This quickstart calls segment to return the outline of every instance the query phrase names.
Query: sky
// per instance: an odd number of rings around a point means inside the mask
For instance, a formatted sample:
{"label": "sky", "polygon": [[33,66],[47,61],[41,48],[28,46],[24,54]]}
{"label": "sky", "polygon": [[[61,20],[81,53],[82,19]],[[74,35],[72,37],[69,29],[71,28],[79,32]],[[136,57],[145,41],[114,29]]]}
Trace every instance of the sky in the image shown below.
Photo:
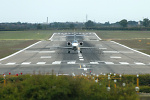
{"label": "sky", "polygon": [[119,21],[123,19],[127,19],[129,21],[133,20],[135,21],[139,21],[144,19],[142,18],[149,18],[150,20],[150,0],[0,0],[0,23],[5,22],[18,22],[37,23],[41,23],[46,22],[48,16],[49,22],[48,20],[49,23],[54,22],[85,22],[86,20],[86,14],[88,19],[93,21],[102,23],[107,22],[113,23]]}

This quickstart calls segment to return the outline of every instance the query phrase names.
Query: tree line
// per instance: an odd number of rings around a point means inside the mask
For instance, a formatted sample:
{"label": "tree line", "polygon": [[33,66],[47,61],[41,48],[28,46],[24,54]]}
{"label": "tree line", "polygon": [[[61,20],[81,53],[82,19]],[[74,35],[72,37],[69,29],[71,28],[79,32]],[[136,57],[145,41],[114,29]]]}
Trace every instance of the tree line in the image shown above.
{"label": "tree line", "polygon": [[43,30],[56,29],[60,30],[58,29],[89,29],[106,30],[150,30],[150,20],[148,18],[144,18],[146,19],[143,19],[143,21],[138,21],[140,22],[134,21],[128,21],[125,19],[122,20],[115,23],[108,23],[110,22],[101,23],[95,22],[91,20],[89,20],[86,22],[61,22],[45,23],[23,23],[19,22],[13,23],[0,23],[0,31],[5,31],[26,30]]}

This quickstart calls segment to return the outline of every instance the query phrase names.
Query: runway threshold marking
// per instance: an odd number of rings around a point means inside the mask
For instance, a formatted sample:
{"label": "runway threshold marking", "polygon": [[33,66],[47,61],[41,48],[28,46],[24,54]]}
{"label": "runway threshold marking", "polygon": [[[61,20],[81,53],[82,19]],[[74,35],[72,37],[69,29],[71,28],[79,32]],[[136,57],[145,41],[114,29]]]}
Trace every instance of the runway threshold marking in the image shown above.
{"label": "runway threshold marking", "polygon": [[46,62],[39,62],[36,64],[46,64]]}
{"label": "runway threshold marking", "polygon": [[144,63],[138,62],[134,62],[135,64],[140,65],[146,65]]}
{"label": "runway threshold marking", "polygon": [[105,64],[115,64],[112,62],[105,62]]}
{"label": "runway threshold marking", "polygon": [[17,63],[13,62],[9,62],[11,63],[7,63],[6,65],[15,65]]}
{"label": "runway threshold marking", "polygon": [[67,62],[67,64],[75,64],[77,62],[75,61],[69,61],[71,62]]}
{"label": "runway threshold marking", "polygon": [[54,61],[56,62],[52,62],[52,64],[61,64],[61,61]]}
{"label": "runway threshold marking", "polygon": [[31,62],[23,62],[22,65],[27,65],[31,64]]}
{"label": "runway threshold marking", "polygon": [[100,64],[97,62],[90,62],[90,64]]}
{"label": "runway threshold marking", "polygon": [[124,62],[120,62],[118,63],[128,65],[130,63]]}

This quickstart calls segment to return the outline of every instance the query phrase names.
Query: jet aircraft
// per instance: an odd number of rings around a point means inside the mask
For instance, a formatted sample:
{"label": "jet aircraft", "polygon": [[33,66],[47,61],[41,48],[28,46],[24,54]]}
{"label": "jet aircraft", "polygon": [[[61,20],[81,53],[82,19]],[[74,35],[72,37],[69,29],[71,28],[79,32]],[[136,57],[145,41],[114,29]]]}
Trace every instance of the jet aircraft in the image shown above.
{"label": "jet aircraft", "polygon": [[67,42],[67,47],[58,47],[64,49],[68,49],[68,52],[69,54],[71,50],[80,52],[81,54],[82,52],[81,48],[82,49],[87,49],[94,48],[96,47],[83,47],[83,42],[79,42],[76,37],[79,36],[85,36],[83,35],[78,35],[75,34],[71,35],[65,35],[68,36],[74,36],[74,40],[71,42]]}

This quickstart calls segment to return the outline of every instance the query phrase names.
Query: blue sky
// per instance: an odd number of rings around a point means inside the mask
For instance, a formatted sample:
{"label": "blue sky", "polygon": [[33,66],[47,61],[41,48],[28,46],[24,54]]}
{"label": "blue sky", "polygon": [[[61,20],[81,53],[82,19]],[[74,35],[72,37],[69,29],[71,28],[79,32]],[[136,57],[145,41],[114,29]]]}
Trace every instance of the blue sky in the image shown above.
{"label": "blue sky", "polygon": [[65,21],[73,22],[77,22],[75,21],[81,22],[85,22],[86,18],[86,14],[88,15],[88,19],[94,21],[103,23],[108,21],[111,23],[122,20],[123,19],[139,21],[139,20],[143,20],[143,18],[149,18],[150,20],[150,10],[149,3],[150,5],[150,0],[0,0],[0,22],[16,22],[21,21],[19,22],[37,23],[41,23],[46,22],[46,18],[48,17],[49,18],[49,22],[67,22]]}

